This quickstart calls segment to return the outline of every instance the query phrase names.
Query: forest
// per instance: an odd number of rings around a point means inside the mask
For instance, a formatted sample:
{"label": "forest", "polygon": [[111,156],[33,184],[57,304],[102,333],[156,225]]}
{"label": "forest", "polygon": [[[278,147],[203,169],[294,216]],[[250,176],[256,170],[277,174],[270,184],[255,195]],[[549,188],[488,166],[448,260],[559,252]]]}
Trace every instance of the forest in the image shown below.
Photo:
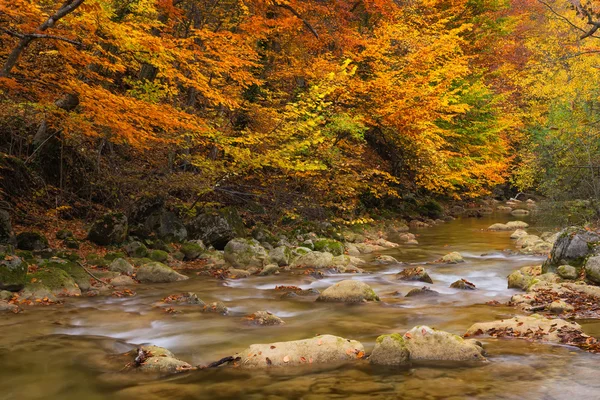
{"label": "forest", "polygon": [[600,0],[0,0],[0,330],[0,383],[8,399],[180,399],[417,398],[594,398],[599,385],[591,382],[600,347],[600,33]]}

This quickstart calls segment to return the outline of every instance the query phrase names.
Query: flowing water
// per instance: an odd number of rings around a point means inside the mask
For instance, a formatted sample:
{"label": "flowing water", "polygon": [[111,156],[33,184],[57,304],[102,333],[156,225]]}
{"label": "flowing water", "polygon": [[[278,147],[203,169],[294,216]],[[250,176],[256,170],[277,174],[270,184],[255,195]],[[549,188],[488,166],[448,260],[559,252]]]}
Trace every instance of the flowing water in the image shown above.
{"label": "flowing water", "polygon": [[[490,301],[506,302],[515,291],[506,289],[506,276],[518,267],[540,263],[541,257],[505,254],[501,251],[513,247],[508,232],[489,232],[482,229],[494,222],[505,222],[506,217],[490,216],[482,219],[465,219],[418,231],[419,246],[405,246],[383,252],[405,262],[417,263],[432,261],[451,251],[460,251],[466,259],[464,264],[427,266],[434,283],[431,287],[442,294],[434,298],[408,298],[398,295],[425,284],[396,281],[394,276],[401,268],[370,263],[364,268],[371,273],[362,275],[329,275],[319,281],[305,275],[285,273],[274,276],[222,281],[191,273],[191,280],[178,283],[137,286],[137,296],[126,298],[101,297],[69,299],[62,305],[30,308],[18,315],[0,315],[0,399],[90,399],[345,399],[349,398],[396,399],[552,399],[599,398],[600,384],[596,371],[600,358],[566,346],[537,344],[517,339],[483,339],[490,362],[479,366],[422,365],[399,369],[376,368],[363,361],[339,366],[251,370],[224,368],[194,371],[160,379],[120,372],[125,362],[112,356],[135,348],[136,344],[149,343],[167,348],[192,365],[204,365],[242,350],[250,344],[300,339],[327,333],[360,340],[370,352],[378,335],[405,331],[422,324],[462,335],[472,323],[510,317],[516,313],[511,307],[485,305]],[[322,290],[336,281],[349,278],[363,280],[373,287],[382,299],[381,303],[354,305],[318,303],[308,299],[280,299],[281,293],[274,290],[276,285],[291,285]],[[167,295],[187,291],[197,293],[205,302],[221,300],[230,308],[230,316],[203,313],[193,306],[179,307],[181,314],[169,314],[152,305]],[[252,327],[244,324],[240,317],[258,310],[268,310],[287,321],[284,326]],[[477,291],[461,291],[448,288],[451,282],[463,278],[477,284]],[[600,324],[593,321],[579,321],[587,332],[596,336],[600,333]]]}

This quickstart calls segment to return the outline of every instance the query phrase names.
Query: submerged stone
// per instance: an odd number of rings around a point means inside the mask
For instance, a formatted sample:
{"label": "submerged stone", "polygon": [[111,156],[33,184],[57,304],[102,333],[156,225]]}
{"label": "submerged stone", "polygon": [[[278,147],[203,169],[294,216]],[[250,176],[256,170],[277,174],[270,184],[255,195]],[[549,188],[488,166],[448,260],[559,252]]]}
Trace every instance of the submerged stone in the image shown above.
{"label": "submerged stone", "polygon": [[317,299],[317,301],[330,302],[361,303],[371,301],[379,301],[379,298],[372,288],[366,283],[356,280],[344,280],[329,287],[322,292]]}

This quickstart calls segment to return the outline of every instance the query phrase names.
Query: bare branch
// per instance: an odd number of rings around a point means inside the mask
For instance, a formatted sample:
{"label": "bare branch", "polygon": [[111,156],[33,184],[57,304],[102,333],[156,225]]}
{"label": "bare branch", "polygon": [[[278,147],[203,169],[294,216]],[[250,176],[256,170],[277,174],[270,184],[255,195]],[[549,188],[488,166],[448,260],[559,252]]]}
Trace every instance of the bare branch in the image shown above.
{"label": "bare branch", "polygon": [[276,2],[274,2],[275,5],[282,8],[289,10],[293,15],[300,19],[313,35],[319,40],[319,36],[317,32],[308,21],[303,18],[294,8],[287,4],[283,4]]}

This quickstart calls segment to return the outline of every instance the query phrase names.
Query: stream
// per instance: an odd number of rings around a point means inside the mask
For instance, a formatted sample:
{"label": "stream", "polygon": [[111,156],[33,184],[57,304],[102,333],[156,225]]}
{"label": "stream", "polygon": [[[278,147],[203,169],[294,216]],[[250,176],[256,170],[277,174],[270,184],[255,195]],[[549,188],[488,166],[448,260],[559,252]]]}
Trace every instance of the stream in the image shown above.
{"label": "stream", "polygon": [[[406,331],[417,325],[426,325],[462,335],[472,323],[512,317],[517,311],[511,307],[486,305],[491,301],[505,303],[516,291],[507,288],[506,276],[519,267],[541,263],[542,257],[506,254],[501,250],[513,248],[508,232],[491,232],[484,229],[492,223],[509,221],[507,216],[495,215],[477,219],[460,219],[441,225],[416,231],[419,246],[403,246],[382,252],[409,263],[430,262],[452,251],[459,251],[467,261],[461,264],[425,266],[434,282],[431,287],[442,295],[430,298],[402,296],[412,288],[424,286],[421,282],[396,281],[393,276],[403,268],[370,262],[362,267],[370,273],[328,275],[321,280],[288,272],[266,277],[255,276],[238,280],[219,280],[190,271],[188,281],[167,284],[137,285],[135,297],[68,298],[63,305],[32,307],[17,315],[0,315],[0,399],[32,400],[37,399],[85,400],[106,399],[359,399],[554,399],[597,398],[600,382],[597,378],[598,355],[588,354],[572,347],[533,343],[518,339],[482,339],[490,362],[480,366],[421,365],[400,369],[375,367],[364,361],[338,366],[248,370],[221,368],[188,372],[160,379],[147,379],[142,374],[124,374],[106,360],[108,355],[126,352],[138,344],[149,343],[168,348],[178,357],[194,365],[204,365],[242,350],[250,344],[302,339],[319,334],[332,334],[361,341],[369,353],[380,334]],[[340,280],[351,278],[366,281],[381,297],[381,303],[350,305],[314,302],[312,298],[279,299],[283,292],[273,290],[278,285],[293,285],[321,290]],[[192,306],[174,306],[183,313],[171,315],[152,305],[162,298],[179,292],[195,292],[204,302],[223,301],[231,311],[229,316],[204,313]],[[240,318],[257,310],[267,310],[285,320],[285,326],[246,326]],[[461,277],[473,282],[479,288],[473,292],[450,289],[449,285]],[[595,321],[578,321],[589,335],[600,336],[600,324]]]}

